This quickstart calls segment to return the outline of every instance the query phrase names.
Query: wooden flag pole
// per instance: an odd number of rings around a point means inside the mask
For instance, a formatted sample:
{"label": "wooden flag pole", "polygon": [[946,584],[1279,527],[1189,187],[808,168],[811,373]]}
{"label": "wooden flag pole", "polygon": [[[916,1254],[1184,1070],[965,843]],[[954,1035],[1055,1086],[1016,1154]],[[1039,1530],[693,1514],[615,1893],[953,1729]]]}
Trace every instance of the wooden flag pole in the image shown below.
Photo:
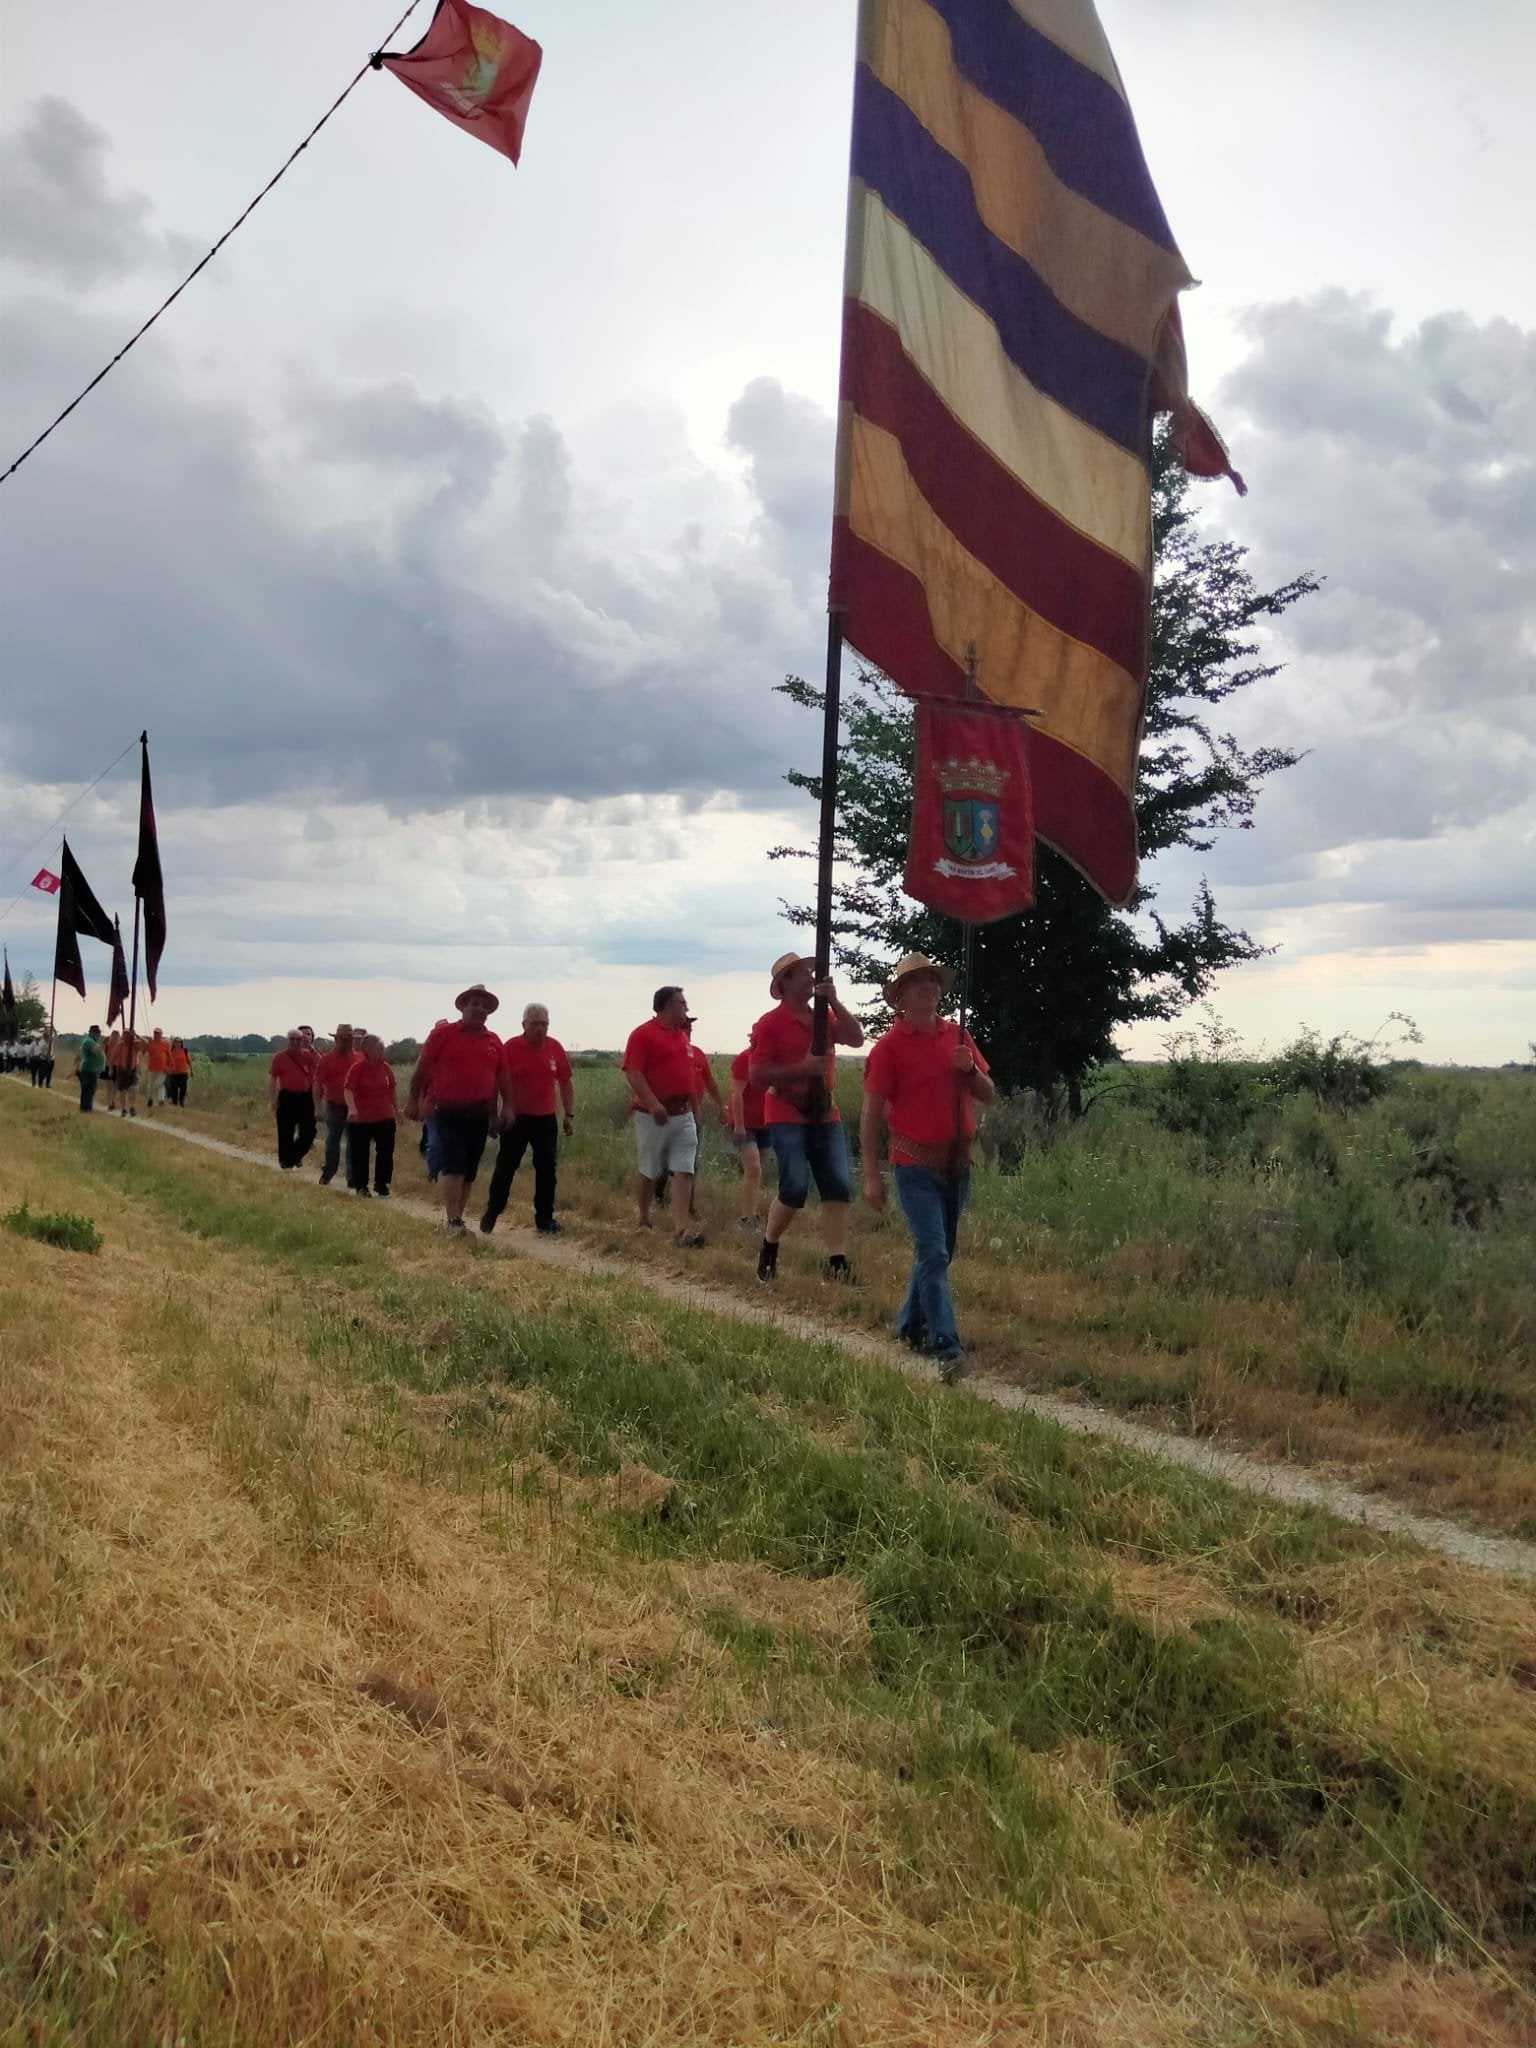
{"label": "wooden flag pole", "polygon": [[[817,985],[830,979],[834,852],[839,755],[841,678],[844,641],[842,611],[834,609],[829,612],[822,757],[814,959]],[[815,996],[812,1051],[823,1055],[828,1045],[828,1006],[824,994]]]}

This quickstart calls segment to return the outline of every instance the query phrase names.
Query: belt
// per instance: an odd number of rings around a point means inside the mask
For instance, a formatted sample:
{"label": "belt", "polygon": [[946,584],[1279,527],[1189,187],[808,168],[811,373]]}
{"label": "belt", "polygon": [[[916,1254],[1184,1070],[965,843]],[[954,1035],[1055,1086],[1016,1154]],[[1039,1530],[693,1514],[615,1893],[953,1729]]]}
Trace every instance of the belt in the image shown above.
{"label": "belt", "polygon": [[691,1095],[661,1098],[662,1105],[670,1117],[692,1113],[694,1108],[694,1099]]}

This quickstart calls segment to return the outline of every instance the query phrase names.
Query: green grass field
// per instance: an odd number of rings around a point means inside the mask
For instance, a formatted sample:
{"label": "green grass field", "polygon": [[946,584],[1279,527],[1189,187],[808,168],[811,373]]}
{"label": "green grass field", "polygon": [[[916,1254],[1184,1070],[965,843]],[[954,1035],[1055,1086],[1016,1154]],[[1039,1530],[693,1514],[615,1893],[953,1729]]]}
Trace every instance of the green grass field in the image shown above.
{"label": "green grass field", "polygon": [[[420,1223],[0,1088],[0,1209],[65,1214],[96,1226],[96,1256],[14,1236],[0,1287],[0,1376],[11,1448],[0,1474],[7,1561],[0,1606],[0,2041],[41,2042],[733,2043],[1386,2044],[1524,2043],[1536,2024],[1536,1695],[1527,1592],[1315,1516],[1252,1500],[817,1345],[430,1234]],[[606,1076],[589,1077],[568,1177],[573,1208],[623,1181]],[[237,1076],[201,1113],[231,1129],[262,1122]],[[723,1170],[711,1169],[706,1206],[730,1205]],[[994,1218],[1021,1190],[984,1188]]]}
{"label": "green grass field", "polygon": [[[1036,1388],[1071,1391],[1191,1434],[1228,1434],[1270,1456],[1318,1465],[1501,1532],[1536,1536],[1536,1075],[1403,1072],[1377,1097],[1344,1107],[1312,1091],[1277,1092],[1254,1067],[1194,1060],[1166,1069],[1126,1069],[1079,1125],[1043,1128],[1016,1104],[993,1113],[988,1136],[1009,1170],[978,1169],[955,1289],[977,1365]],[[608,1067],[577,1071],[578,1125],[561,1158],[564,1216],[606,1249],[683,1266],[669,1246],[637,1245],[629,1228],[631,1159],[621,1078]],[[906,1240],[900,1221],[856,1210],[854,1251],[861,1286],[834,1301],[817,1282],[812,1232],[791,1244],[780,1292],[797,1305],[885,1329],[904,1286]],[[735,1234],[737,1167],[722,1132],[706,1131],[698,1202],[712,1243],[690,1266],[715,1283],[753,1289],[751,1242]],[[200,1070],[186,1119],[193,1125],[267,1150],[272,1140],[258,1061]],[[855,1068],[841,1074],[845,1119],[856,1128],[859,1077]],[[517,1190],[507,1222],[527,1222],[531,1188]],[[407,1142],[402,1188],[421,1180]]]}

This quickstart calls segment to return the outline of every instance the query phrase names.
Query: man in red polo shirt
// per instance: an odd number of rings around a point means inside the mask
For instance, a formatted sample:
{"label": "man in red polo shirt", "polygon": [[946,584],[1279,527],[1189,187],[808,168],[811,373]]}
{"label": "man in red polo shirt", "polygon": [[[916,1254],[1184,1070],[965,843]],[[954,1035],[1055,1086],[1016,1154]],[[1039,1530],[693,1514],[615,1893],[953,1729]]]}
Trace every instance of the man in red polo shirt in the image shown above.
{"label": "man in red polo shirt", "polygon": [[530,1003],[523,1012],[521,1035],[505,1041],[500,1079],[503,1125],[496,1164],[479,1230],[489,1236],[507,1205],[515,1175],[526,1152],[533,1152],[535,1228],[542,1234],[558,1234],[560,1228],[554,1214],[557,1174],[558,1121],[556,1113],[556,1089],[561,1097],[564,1133],[569,1136],[573,1127],[574,1103],[571,1068],[564,1047],[549,1034],[549,1014],[544,1004]]}
{"label": "man in red polo shirt", "polygon": [[883,1212],[887,1201],[880,1163],[882,1128],[888,1121],[890,1153],[897,1192],[913,1241],[914,1258],[907,1294],[898,1318],[897,1333],[910,1347],[934,1357],[946,1382],[958,1376],[965,1364],[947,1276],[969,1187],[970,1145],[975,1129],[975,1103],[992,1103],[996,1092],[983,1057],[963,1028],[938,1016],[940,1002],[954,980],[950,970],[916,953],[900,960],[884,992],[896,1019],[872,1050],[866,1064],[860,1133],[865,1197],[872,1209]]}
{"label": "man in red polo shirt", "polygon": [[312,1146],[316,1132],[314,1089],[315,1055],[305,1045],[300,1029],[289,1030],[285,1045],[273,1057],[269,1065],[269,1101],[276,1123],[278,1161],[283,1171],[293,1171],[301,1164]]}
{"label": "man in red polo shirt", "polygon": [[424,1095],[433,1101],[431,1153],[436,1162],[447,1231],[456,1236],[464,1233],[463,1211],[468,1188],[476,1177],[499,1094],[502,1048],[500,1040],[487,1029],[486,1020],[499,1006],[499,999],[482,984],[474,984],[455,999],[460,1019],[437,1025],[421,1051],[409,1084],[405,1113],[412,1120],[420,1119]]}
{"label": "man in red polo shirt", "polygon": [[697,1160],[698,1130],[694,1107],[696,1075],[687,1032],[688,1011],[683,989],[665,984],[653,996],[653,1018],[630,1033],[622,1063],[635,1111],[637,1228],[649,1229],[656,1180],[664,1173],[670,1175],[668,1191],[676,1245],[691,1248],[704,1244],[703,1234],[690,1228],[689,1212]]}
{"label": "man in red polo shirt", "polygon": [[384,1042],[375,1034],[364,1034],[344,1081],[344,1103],[347,1111],[348,1186],[358,1196],[369,1197],[369,1153],[373,1153],[373,1195],[387,1199],[392,1181],[397,1123],[396,1076],[386,1058]]}
{"label": "man in red polo shirt", "polygon": [[[779,1243],[806,1203],[812,1175],[821,1201],[821,1228],[826,1251],[825,1278],[848,1280],[847,1240],[851,1192],[847,1145],[835,1097],[835,1046],[858,1047],[863,1044],[863,1029],[837,998],[831,980],[817,988],[812,959],[790,952],[774,962],[769,991],[778,1004],[753,1026],[749,1051],[749,1080],[766,1091],[767,1122],[778,1163],[778,1190],[770,1208],[758,1259],[758,1280],[769,1284],[776,1276]],[[824,1055],[813,1054],[814,998],[823,993],[828,1007],[828,1044]]]}
{"label": "man in red polo shirt", "polygon": [[331,1049],[319,1057],[316,1066],[314,1094],[317,1113],[324,1119],[325,1141],[322,1167],[319,1177],[320,1185],[330,1185],[341,1165],[341,1149],[349,1118],[345,1095],[346,1077],[361,1049],[351,1024],[337,1024]]}

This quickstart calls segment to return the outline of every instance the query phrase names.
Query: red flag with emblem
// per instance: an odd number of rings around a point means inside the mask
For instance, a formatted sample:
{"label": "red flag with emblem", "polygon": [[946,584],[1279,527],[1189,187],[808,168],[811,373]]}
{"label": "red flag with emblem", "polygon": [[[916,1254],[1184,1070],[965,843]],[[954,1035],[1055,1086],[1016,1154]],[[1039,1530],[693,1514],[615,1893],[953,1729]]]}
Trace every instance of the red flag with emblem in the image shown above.
{"label": "red flag with emblem", "polygon": [[1014,711],[975,704],[961,706],[925,698],[918,703],[913,818],[904,883],[906,893],[941,914],[969,924],[991,922],[1027,909],[1033,901],[1034,816],[1024,720]]}
{"label": "red flag with emblem", "polygon": [[409,52],[375,60],[447,119],[518,163],[528,111],[542,60],[541,46],[485,9],[461,0],[440,0],[432,21],[423,39]]}

